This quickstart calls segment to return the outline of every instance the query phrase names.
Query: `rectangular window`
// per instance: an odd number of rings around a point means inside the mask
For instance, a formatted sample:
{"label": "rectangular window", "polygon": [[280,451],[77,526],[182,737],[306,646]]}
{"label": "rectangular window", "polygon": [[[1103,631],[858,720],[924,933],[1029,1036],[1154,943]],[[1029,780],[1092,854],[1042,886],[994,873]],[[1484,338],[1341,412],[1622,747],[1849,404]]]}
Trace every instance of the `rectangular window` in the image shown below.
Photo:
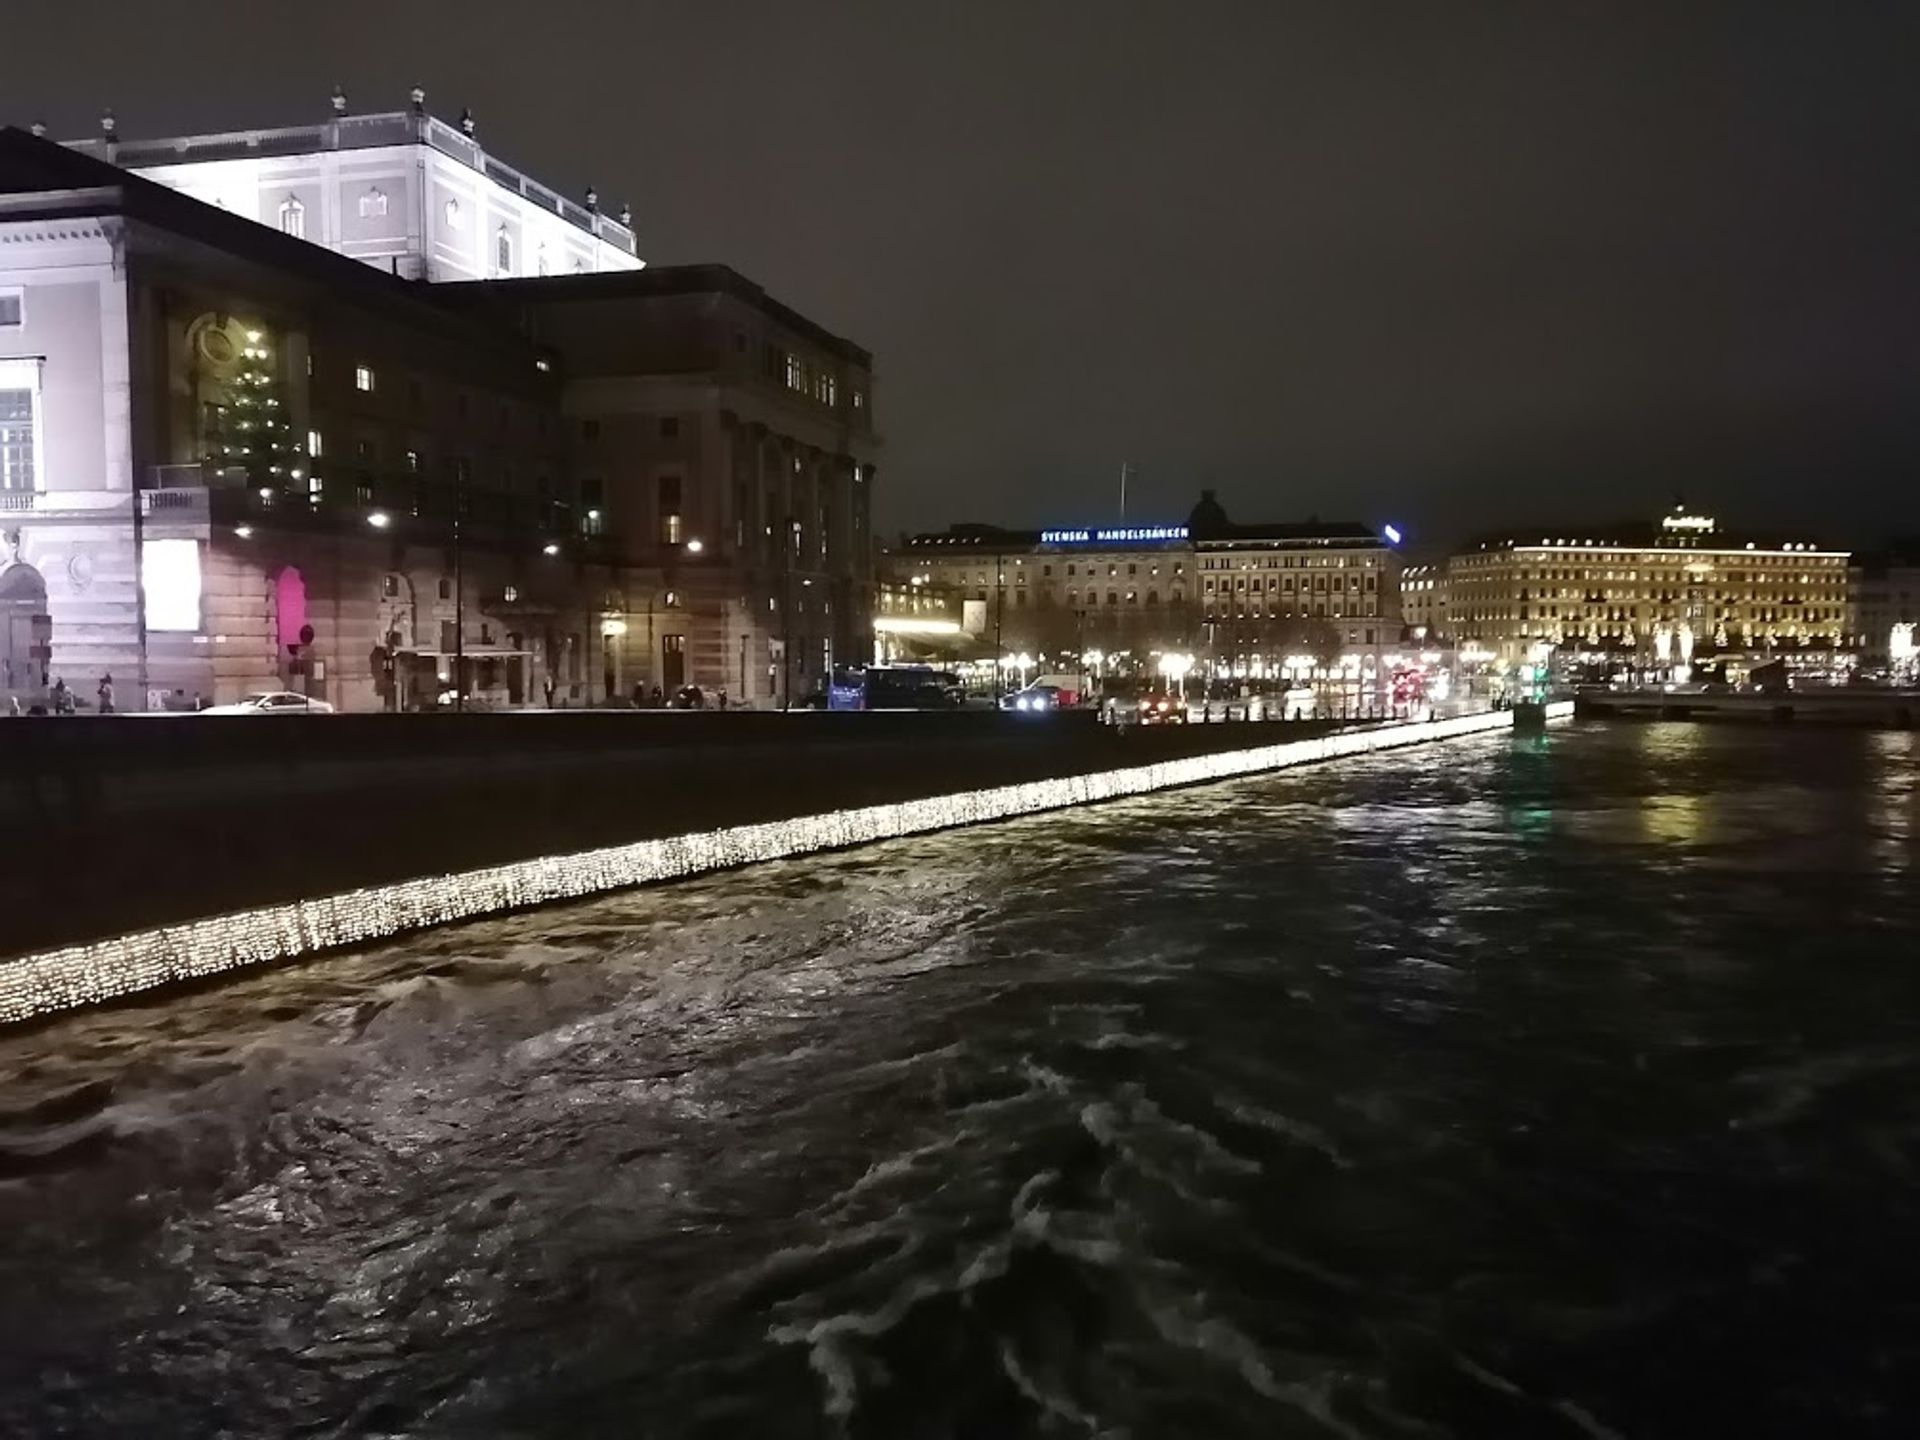
{"label": "rectangular window", "polygon": [[681,544],[684,537],[684,524],[682,512],[682,481],[679,475],[662,475],[657,480],[658,543],[670,545]]}
{"label": "rectangular window", "polygon": [[372,393],[375,388],[375,373],[369,366],[361,365],[355,368],[355,388],[359,391],[366,393]]}
{"label": "rectangular window", "polygon": [[0,361],[0,491],[31,492],[41,488],[38,468],[39,440],[39,410],[38,403],[40,362],[36,360]]}
{"label": "rectangular window", "polygon": [[313,458],[320,458],[323,454],[323,442],[321,433],[317,430],[309,430],[307,437],[307,454]]}
{"label": "rectangular window", "polygon": [[677,438],[679,431],[679,421],[677,416],[661,417],[659,424],[660,438],[669,440]]}
{"label": "rectangular window", "polygon": [[199,542],[191,539],[148,539],[141,544],[143,610],[146,629],[157,632],[196,632],[200,629],[201,573]]}
{"label": "rectangular window", "polygon": [[16,328],[24,325],[24,308],[23,293],[19,290],[0,290],[0,328]]}

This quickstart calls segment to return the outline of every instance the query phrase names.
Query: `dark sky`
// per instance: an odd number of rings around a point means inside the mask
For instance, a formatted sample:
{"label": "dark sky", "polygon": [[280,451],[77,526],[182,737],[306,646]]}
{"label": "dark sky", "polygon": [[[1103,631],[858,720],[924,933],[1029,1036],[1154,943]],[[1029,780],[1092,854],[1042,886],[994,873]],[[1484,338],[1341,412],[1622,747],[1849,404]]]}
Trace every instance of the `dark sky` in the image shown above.
{"label": "dark sky", "polygon": [[1396,522],[1428,541],[1494,525],[1650,516],[1681,492],[1725,519],[1857,540],[1920,525],[1920,4],[1478,3],[1221,3],[781,0],[778,4],[466,0],[456,5],[11,0],[0,103],[5,119],[90,134],[99,105],[114,105],[126,136],[316,119],[338,80],[361,109],[398,108],[416,77],[448,119],[471,104],[487,145],[557,187],[631,199],[650,261],[725,261],[878,355],[885,524],[1097,522],[1112,516],[1120,461],[1137,466],[1130,517],[1177,519],[1206,484],[1242,519],[1306,515]]}

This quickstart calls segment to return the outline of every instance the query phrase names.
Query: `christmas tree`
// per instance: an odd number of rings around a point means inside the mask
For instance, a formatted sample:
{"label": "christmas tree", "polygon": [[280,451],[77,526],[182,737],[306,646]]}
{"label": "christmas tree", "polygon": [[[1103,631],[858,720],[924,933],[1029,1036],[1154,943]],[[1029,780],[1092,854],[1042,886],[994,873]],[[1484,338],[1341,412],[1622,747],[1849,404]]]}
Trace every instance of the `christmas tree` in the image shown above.
{"label": "christmas tree", "polygon": [[268,337],[258,329],[247,329],[231,376],[214,403],[210,439],[213,461],[225,472],[241,471],[249,487],[283,489],[303,474],[301,458],[293,437],[285,391]]}

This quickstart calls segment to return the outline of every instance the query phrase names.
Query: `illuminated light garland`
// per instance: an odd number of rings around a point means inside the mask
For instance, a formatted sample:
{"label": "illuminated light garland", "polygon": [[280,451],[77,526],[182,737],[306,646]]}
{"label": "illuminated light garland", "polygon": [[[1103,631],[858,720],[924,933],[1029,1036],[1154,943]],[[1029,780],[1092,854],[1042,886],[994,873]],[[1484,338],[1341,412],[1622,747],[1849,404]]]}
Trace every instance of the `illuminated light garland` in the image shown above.
{"label": "illuminated light garland", "polygon": [[[0,1024],[14,1023],[163,986],[328,950],[386,940],[403,932],[739,866],[1431,742],[1511,729],[1513,712],[1500,711],[1323,736],[1319,738],[677,836],[384,885],[296,903],[251,910],[0,961]],[[1572,717],[1571,701],[1545,706],[1548,721]]]}

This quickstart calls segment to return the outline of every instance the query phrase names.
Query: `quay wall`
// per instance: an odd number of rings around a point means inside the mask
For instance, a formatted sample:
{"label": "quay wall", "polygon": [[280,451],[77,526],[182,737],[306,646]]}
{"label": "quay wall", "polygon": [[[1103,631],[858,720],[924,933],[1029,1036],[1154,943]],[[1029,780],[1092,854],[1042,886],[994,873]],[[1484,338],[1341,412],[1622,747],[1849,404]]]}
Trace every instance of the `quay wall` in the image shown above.
{"label": "quay wall", "polygon": [[466,918],[763,860],[1393,748],[1510,729],[1514,716],[1502,711],[1416,724],[1343,727],[1278,723],[1110,729],[1085,716],[946,715],[571,715],[21,721],[0,746],[0,788],[14,822],[0,850],[8,894],[0,897],[0,1024]]}

